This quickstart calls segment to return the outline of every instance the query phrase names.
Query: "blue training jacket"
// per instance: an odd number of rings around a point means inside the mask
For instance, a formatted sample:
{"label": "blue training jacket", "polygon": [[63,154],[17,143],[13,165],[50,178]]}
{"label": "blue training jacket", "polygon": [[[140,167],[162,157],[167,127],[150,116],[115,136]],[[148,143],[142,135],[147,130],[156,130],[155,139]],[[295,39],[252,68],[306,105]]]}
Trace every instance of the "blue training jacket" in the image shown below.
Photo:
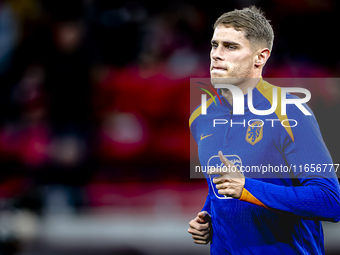
{"label": "blue training jacket", "polygon": [[[212,98],[207,101],[207,115],[201,115],[201,105],[192,114],[189,121],[191,132],[198,146],[198,153],[202,171],[209,166],[222,166],[218,154],[220,150],[246,176],[245,185],[240,199],[232,199],[219,194],[212,180],[213,176],[205,174],[209,188],[209,193],[202,211],[206,211],[210,214],[212,219],[213,235],[211,243],[211,254],[217,255],[226,254],[276,254],[324,254],[324,241],[321,220],[336,222],[340,220],[340,194],[339,183],[334,170],[339,165],[333,165],[332,159],[322,138],[318,124],[311,110],[307,105],[303,104],[312,115],[308,116],[304,115],[296,105],[287,105],[287,115],[281,115],[281,102],[279,97],[277,110],[269,116],[254,115],[248,108],[247,99],[248,95],[244,95],[245,105],[245,115],[233,115],[232,107],[221,94],[222,104],[215,105]],[[282,89],[272,85],[261,79],[252,92],[254,108],[258,110],[266,110],[271,108],[273,87],[277,88],[279,96]],[[287,99],[299,98],[287,93]],[[215,128],[213,124],[215,118]]]}

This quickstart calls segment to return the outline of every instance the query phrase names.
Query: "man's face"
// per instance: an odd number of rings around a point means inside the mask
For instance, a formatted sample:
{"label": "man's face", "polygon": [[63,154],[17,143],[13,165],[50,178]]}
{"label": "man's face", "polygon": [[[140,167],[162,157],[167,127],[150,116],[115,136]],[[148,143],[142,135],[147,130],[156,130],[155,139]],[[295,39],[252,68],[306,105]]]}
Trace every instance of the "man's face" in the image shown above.
{"label": "man's face", "polygon": [[243,31],[238,31],[231,27],[227,27],[220,23],[215,29],[211,43],[212,47],[210,54],[211,63],[210,67],[211,79],[213,84],[220,83],[226,83],[226,80],[220,78],[233,78],[227,80],[227,83],[236,85],[248,78],[251,78],[255,67],[254,63],[255,59],[255,53],[252,49],[249,40],[246,39]]}

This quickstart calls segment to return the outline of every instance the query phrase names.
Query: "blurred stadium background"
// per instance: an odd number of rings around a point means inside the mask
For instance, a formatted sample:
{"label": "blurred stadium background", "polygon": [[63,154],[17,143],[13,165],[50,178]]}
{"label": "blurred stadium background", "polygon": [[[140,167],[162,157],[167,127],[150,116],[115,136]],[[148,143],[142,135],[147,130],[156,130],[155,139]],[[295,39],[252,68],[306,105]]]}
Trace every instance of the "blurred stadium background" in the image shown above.
{"label": "blurred stadium background", "polygon": [[[213,23],[222,13],[254,4],[263,9],[274,27],[275,37],[272,55],[264,71],[264,77],[340,77],[340,54],[336,27],[339,23],[339,2],[328,0],[219,1],[187,1],[31,0],[0,0],[0,255],[12,254],[29,255],[122,254],[126,255],[153,254],[209,254],[209,247],[194,245],[187,231],[188,223],[203,206],[207,190],[205,179],[190,179],[189,166],[190,153],[188,119],[190,115],[189,86],[191,77],[209,77],[209,54]],[[311,106],[317,117],[326,143],[332,155],[334,163],[340,163],[338,124],[340,88],[334,84],[308,87],[312,94]],[[325,223],[326,254],[340,254],[340,224]]]}

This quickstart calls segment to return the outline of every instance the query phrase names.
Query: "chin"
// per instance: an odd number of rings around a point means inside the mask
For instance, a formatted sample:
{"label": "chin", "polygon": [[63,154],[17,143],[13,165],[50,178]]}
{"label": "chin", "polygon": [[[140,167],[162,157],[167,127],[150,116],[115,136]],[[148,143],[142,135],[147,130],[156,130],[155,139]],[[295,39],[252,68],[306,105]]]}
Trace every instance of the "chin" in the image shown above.
{"label": "chin", "polygon": [[221,73],[211,72],[210,74],[212,82],[213,80],[215,81],[220,80],[227,79],[231,78],[225,73]]}
{"label": "chin", "polygon": [[228,80],[230,80],[226,77],[219,77],[211,76],[211,82],[213,85],[218,84],[229,84]]}
{"label": "chin", "polygon": [[214,81],[215,85],[217,81],[222,81],[220,80],[226,79],[228,78],[226,74],[214,73],[210,73],[211,79],[212,84]]}
{"label": "chin", "polygon": [[227,77],[219,77],[212,75],[211,76],[211,82],[213,85],[220,84],[227,84],[236,85],[236,86],[244,80],[243,78]]}

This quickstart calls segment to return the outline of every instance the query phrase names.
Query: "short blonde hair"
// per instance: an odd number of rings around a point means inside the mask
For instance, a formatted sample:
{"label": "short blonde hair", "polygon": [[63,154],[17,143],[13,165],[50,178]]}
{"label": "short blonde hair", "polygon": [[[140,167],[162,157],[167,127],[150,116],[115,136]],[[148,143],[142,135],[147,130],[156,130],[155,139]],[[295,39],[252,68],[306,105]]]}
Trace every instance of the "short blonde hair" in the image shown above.
{"label": "short blonde hair", "polygon": [[239,31],[244,31],[246,40],[247,39],[250,41],[252,45],[256,44],[256,47],[266,47],[271,51],[273,46],[274,34],[270,21],[266,19],[263,12],[255,6],[250,6],[250,7],[232,11],[225,13],[219,17],[216,21],[214,25],[214,30],[218,25],[222,24],[226,26],[230,26]]}

